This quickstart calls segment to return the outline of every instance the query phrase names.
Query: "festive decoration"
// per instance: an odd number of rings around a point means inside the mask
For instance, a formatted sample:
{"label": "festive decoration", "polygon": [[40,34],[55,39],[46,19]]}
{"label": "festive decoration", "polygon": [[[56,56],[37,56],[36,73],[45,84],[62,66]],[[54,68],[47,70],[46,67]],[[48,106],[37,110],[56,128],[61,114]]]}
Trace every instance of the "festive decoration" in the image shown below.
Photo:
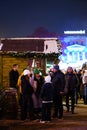
{"label": "festive decoration", "polygon": [[42,53],[38,53],[34,52],[36,53],[26,52],[3,52],[0,54],[5,55],[5,54],[15,57],[24,57],[28,56],[26,57],[36,58],[34,57],[41,58],[45,58],[54,57],[58,57],[63,53],[46,53],[48,54]]}
{"label": "festive decoration", "polygon": [[[62,51],[62,48],[61,43],[59,39],[60,38],[56,39],[53,39],[55,40],[51,39],[47,40],[45,38],[44,42],[46,42],[46,44],[47,48],[43,48],[45,49],[41,52],[39,51],[14,51],[14,48],[12,48],[12,51],[2,51],[1,49],[0,54],[5,55],[5,54],[8,55],[15,57],[24,57],[28,56],[26,57],[36,58],[34,57],[41,58],[47,58],[52,57],[50,58],[54,57],[52,58],[57,58],[61,55]],[[54,47],[55,48],[52,47],[53,45]],[[45,43],[44,44],[45,46]]]}

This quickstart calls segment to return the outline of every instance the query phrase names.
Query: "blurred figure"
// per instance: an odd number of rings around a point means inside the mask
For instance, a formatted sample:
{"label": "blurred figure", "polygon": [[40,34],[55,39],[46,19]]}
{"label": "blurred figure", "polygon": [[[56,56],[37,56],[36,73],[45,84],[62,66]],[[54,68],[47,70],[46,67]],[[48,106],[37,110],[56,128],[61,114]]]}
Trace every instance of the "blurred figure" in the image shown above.
{"label": "blurred figure", "polygon": [[65,80],[66,82],[65,86],[66,86],[68,90],[66,94],[66,102],[67,112],[69,112],[70,108],[69,101],[69,97],[71,100],[71,110],[72,114],[74,114],[75,102],[75,91],[77,83],[77,80],[76,75],[75,75],[72,67],[68,67],[65,75]]}
{"label": "blurred figure", "polygon": [[30,80],[30,71],[26,69],[25,69],[23,73],[23,76],[21,78],[21,88],[22,92],[21,107],[21,120],[25,120],[27,117],[27,111],[29,114],[30,121],[31,120],[35,119],[34,118],[33,103],[32,96],[33,92],[33,88],[30,83],[29,78]]}
{"label": "blurred figure", "polygon": [[79,81],[78,74],[76,69],[73,70],[75,71],[73,71],[77,79],[77,82],[75,90],[75,104],[79,103],[78,102],[79,94]]}
{"label": "blurred figure", "polygon": [[82,70],[79,70],[78,73],[79,84],[78,87],[78,92],[80,99],[83,99],[82,88]]}
{"label": "blurred figure", "polygon": [[54,94],[53,92],[53,97],[54,111],[53,117],[56,118],[62,119],[63,117],[63,98],[65,83],[65,76],[64,75],[60,70],[58,65],[55,65],[53,69],[54,75],[54,77],[52,77],[52,82],[53,88]]}
{"label": "blurred figure", "polygon": [[32,76],[33,80],[33,86],[34,92],[32,96],[34,105],[34,112],[36,116],[36,118],[40,118],[39,115],[39,114],[41,111],[42,106],[41,97],[40,95],[42,86],[44,82],[43,77],[44,76],[40,75],[40,71],[36,68],[35,70],[34,68],[34,75]]}
{"label": "blurred figure", "polygon": [[87,104],[87,70],[85,70],[83,74],[82,80],[83,82],[83,96],[84,104]]}
{"label": "blurred figure", "polygon": [[23,71],[19,76],[17,84],[18,90],[18,101],[20,106],[21,106],[22,94],[22,93],[21,80],[21,78],[24,74],[24,70],[26,69],[23,69]]}
{"label": "blurred figure", "polygon": [[18,68],[18,64],[13,64],[13,68],[12,69],[9,73],[9,78],[10,88],[14,88],[17,89],[17,83],[19,75]]}
{"label": "blurred figure", "polygon": [[48,73],[51,77],[51,82],[54,77],[54,69],[55,68],[51,67]]}
{"label": "blurred figure", "polygon": [[41,90],[42,106],[42,118],[40,122],[43,123],[45,123],[45,121],[51,121],[51,111],[53,100],[53,88],[51,82],[51,76],[49,75],[45,77],[45,82],[42,87]]}

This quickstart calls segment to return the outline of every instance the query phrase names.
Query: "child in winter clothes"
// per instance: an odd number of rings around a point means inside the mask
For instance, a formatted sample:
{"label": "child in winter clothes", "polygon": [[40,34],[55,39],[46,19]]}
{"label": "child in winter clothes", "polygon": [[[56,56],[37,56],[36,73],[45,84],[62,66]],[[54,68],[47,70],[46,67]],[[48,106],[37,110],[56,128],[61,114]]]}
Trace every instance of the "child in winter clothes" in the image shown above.
{"label": "child in winter clothes", "polygon": [[51,111],[53,100],[53,88],[51,84],[51,79],[50,75],[49,75],[45,77],[45,82],[42,87],[41,91],[42,105],[42,118],[40,122],[43,123],[45,123],[45,121],[51,121]]}

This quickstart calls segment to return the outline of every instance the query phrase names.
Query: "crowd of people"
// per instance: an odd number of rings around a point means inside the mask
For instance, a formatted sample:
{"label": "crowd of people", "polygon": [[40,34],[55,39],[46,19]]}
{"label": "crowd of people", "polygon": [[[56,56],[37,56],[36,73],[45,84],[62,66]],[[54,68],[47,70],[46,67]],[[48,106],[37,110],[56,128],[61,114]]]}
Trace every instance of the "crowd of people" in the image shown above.
{"label": "crowd of people", "polygon": [[[44,123],[47,121],[49,122],[53,118],[63,119],[63,101],[67,102],[66,103],[66,112],[70,112],[69,111],[73,114],[75,113],[75,104],[79,103],[78,102],[78,99],[83,100],[84,104],[87,104],[87,70],[82,70],[78,71],[78,72],[71,67],[68,67],[65,73],[63,73],[60,69],[58,65],[54,65],[53,68],[51,68],[46,76],[43,76],[40,72],[38,68],[34,68],[33,72],[32,72],[28,69],[25,68],[22,73],[23,74],[19,74],[18,69],[18,64],[14,64],[12,69],[9,73],[9,77],[10,87],[16,89],[18,93],[18,97],[19,103],[21,110],[21,117],[20,115],[21,120],[25,120],[29,117],[30,120],[40,119],[41,124],[42,123]],[[71,101],[71,108],[69,103],[69,101],[70,99]]]}

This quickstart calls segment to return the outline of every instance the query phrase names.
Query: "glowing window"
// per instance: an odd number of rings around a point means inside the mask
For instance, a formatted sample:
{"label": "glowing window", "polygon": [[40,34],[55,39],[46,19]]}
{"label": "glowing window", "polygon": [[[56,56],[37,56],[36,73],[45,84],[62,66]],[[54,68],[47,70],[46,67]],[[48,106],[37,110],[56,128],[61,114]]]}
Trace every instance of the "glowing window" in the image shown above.
{"label": "glowing window", "polygon": [[83,59],[82,56],[83,56],[81,51],[80,53],[79,51],[79,59],[82,60]]}
{"label": "glowing window", "polygon": [[85,57],[87,60],[87,52],[85,52]]}

